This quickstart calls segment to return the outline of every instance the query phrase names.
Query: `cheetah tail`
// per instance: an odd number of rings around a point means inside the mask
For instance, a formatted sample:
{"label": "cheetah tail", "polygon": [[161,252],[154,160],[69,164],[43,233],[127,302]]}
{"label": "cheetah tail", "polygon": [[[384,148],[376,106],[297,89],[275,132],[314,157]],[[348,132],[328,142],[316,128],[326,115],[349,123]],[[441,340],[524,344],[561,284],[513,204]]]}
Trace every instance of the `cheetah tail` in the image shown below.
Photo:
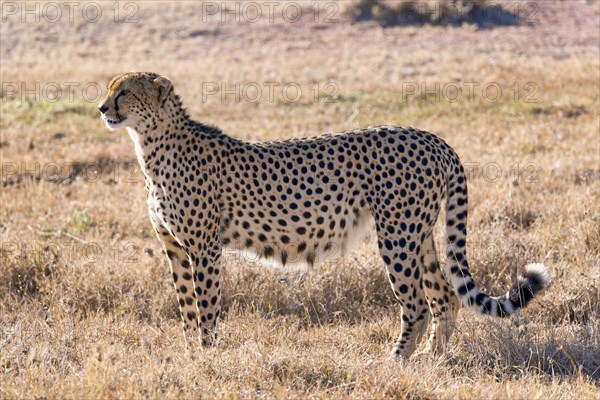
{"label": "cheetah tail", "polygon": [[550,276],[544,264],[530,264],[526,266],[523,272],[505,295],[494,297],[480,291],[476,286],[470,273],[466,253],[467,219],[467,183],[463,167],[459,163],[449,175],[447,186],[446,214],[447,256],[448,263],[444,269],[445,276],[462,302],[463,306],[477,313],[499,317],[507,317],[528,304],[533,297],[547,287],[550,282]]}

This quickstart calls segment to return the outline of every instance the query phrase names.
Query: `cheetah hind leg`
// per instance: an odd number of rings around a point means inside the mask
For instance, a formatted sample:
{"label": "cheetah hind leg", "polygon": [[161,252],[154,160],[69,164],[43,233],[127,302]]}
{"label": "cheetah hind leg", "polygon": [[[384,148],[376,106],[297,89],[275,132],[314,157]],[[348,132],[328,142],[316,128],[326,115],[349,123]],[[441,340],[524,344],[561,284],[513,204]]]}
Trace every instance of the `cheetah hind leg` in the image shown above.
{"label": "cheetah hind leg", "polygon": [[429,309],[421,283],[422,259],[419,254],[409,251],[408,247],[417,247],[411,244],[406,246],[394,246],[395,241],[410,242],[403,237],[392,233],[395,229],[386,229],[381,225],[377,225],[377,231],[380,254],[386,266],[389,280],[393,291],[401,306],[401,321],[400,334],[390,354],[392,358],[408,359],[414,351],[418,341],[426,329],[429,316]]}
{"label": "cheetah hind leg", "polygon": [[431,323],[426,344],[423,350],[420,354],[441,354],[447,346],[453,332],[456,320],[461,303],[442,273],[440,267],[436,252],[433,234],[430,234],[425,240],[424,244],[423,267],[424,265],[423,278],[423,283],[428,304],[429,304],[431,316],[430,317]]}

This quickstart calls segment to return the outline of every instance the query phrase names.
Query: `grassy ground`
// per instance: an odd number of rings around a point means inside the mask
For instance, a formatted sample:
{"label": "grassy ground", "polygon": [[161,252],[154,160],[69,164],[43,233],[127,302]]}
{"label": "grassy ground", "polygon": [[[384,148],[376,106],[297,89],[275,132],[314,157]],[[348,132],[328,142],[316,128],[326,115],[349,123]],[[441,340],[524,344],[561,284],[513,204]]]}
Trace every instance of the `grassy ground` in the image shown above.
{"label": "grassy ground", "polygon": [[[302,3],[305,17],[293,24],[276,9],[274,19],[235,18],[194,3],[133,3],[133,9],[120,8],[119,21],[132,13],[139,22],[117,23],[110,3],[102,3],[102,16],[94,23],[78,14],[51,23],[41,4],[39,23],[3,9],[0,56],[2,60],[0,256],[0,398],[155,398],[159,397],[248,398],[479,398],[594,399],[600,388],[600,185],[599,8],[596,2],[543,1],[525,15],[538,22],[483,30],[467,23],[459,27],[381,27],[374,22],[351,23],[345,2],[311,15],[310,3]],[[296,136],[385,123],[415,126],[436,132],[452,145],[467,165],[470,185],[469,258],[478,285],[495,294],[504,292],[517,268],[528,262],[545,261],[554,279],[552,287],[519,316],[503,322],[461,313],[449,351],[443,356],[397,362],[386,358],[399,329],[399,312],[371,238],[345,259],[333,260],[307,273],[273,271],[229,253],[225,256],[223,337],[218,347],[185,352],[171,279],[147,217],[142,177],[135,165],[133,147],[125,132],[107,133],[98,117],[94,87],[104,87],[113,74],[130,70],[150,70],[170,76],[193,116],[241,138],[252,140]]]}

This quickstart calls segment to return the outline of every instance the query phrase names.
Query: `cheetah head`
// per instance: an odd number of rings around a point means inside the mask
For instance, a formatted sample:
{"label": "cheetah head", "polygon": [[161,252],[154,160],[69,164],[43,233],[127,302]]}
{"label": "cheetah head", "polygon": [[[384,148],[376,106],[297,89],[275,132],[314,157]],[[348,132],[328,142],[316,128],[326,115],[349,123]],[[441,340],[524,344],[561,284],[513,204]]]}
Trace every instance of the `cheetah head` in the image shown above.
{"label": "cheetah head", "polygon": [[134,128],[142,123],[149,124],[154,116],[161,115],[165,102],[173,90],[172,83],[166,78],[154,73],[131,72],[115,76],[109,83],[107,87],[108,91],[106,96],[98,106],[102,119],[109,130],[115,130],[122,127],[129,127]]}

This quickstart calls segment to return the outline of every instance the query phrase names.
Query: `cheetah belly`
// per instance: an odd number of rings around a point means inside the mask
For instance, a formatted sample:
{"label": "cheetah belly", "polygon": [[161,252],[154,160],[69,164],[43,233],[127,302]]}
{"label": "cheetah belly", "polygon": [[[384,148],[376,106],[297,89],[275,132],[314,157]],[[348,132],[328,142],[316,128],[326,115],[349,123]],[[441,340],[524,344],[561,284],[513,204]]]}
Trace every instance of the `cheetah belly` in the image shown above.
{"label": "cheetah belly", "polygon": [[[373,218],[369,210],[365,207],[357,214],[342,228],[338,220],[333,229],[323,228],[323,235],[301,235],[297,233],[298,228],[315,225],[304,220],[300,220],[297,224],[290,224],[284,229],[278,228],[275,236],[272,231],[266,233],[259,224],[241,230],[236,228],[242,227],[243,222],[233,220],[228,229],[222,230],[223,245],[226,254],[237,256],[242,255],[248,262],[258,262],[269,267],[280,268],[287,270],[304,270],[318,264],[335,262],[350,252],[354,246],[372,230]],[[314,229],[318,233],[320,229]]]}

